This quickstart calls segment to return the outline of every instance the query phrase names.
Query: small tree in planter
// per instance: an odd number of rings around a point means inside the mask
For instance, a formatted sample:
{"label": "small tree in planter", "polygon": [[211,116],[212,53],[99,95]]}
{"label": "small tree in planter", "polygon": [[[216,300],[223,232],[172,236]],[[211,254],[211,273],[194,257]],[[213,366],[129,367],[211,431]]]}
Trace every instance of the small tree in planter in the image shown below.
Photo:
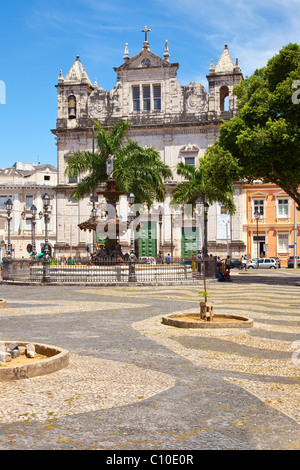
{"label": "small tree in planter", "polygon": [[207,300],[207,299],[212,296],[206,291],[200,291],[199,290],[198,295],[204,297],[204,301],[200,301],[200,319],[204,320],[205,321],[213,321],[213,307],[214,303]]}

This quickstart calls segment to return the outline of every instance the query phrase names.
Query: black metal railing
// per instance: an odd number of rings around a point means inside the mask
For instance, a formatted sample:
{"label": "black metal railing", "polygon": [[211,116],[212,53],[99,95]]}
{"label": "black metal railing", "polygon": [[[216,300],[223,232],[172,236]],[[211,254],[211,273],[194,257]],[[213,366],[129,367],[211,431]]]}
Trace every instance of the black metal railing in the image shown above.
{"label": "black metal railing", "polygon": [[[135,271],[134,282],[139,283],[179,283],[196,282],[203,278],[203,260],[198,258],[184,259],[180,258],[178,259],[172,259],[168,262],[160,260],[153,260],[147,261],[138,259],[133,263],[129,261],[113,260],[101,260],[101,264],[94,264],[88,259],[77,261],[71,260],[66,264],[60,260],[25,260],[23,259],[3,260],[3,281],[17,281],[39,283],[77,283],[118,284],[127,283],[133,278],[129,276],[130,270],[132,274],[132,269]],[[208,278],[216,278],[216,261],[215,257],[206,258],[205,265],[205,276]]]}

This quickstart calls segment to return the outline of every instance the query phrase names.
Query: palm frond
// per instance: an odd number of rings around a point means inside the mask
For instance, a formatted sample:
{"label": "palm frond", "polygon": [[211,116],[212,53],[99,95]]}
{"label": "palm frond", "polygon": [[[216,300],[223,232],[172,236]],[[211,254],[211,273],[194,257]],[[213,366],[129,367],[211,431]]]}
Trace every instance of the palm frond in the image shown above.
{"label": "palm frond", "polygon": [[149,207],[155,199],[159,201],[163,201],[166,195],[165,180],[174,178],[171,169],[161,160],[159,152],[153,147],[146,148],[140,146],[137,142],[133,141],[128,138],[129,120],[125,121],[117,121],[107,132],[98,121],[93,121],[97,127],[97,133],[96,138],[98,146],[97,153],[85,152],[76,152],[70,158],[67,170],[68,174],[84,174],[82,179],[73,193],[74,198],[80,199],[93,190],[101,182],[107,180],[106,169],[106,161],[109,155],[115,156],[113,176],[116,181],[117,189],[125,193],[134,192],[136,197],[136,201],[141,203],[145,202]]}
{"label": "palm frond", "polygon": [[194,166],[186,164],[182,162],[180,162],[177,166],[177,174],[189,180],[192,180],[197,178],[196,169]]}
{"label": "palm frond", "polygon": [[78,151],[71,155],[68,159],[66,169],[64,173],[71,177],[77,176],[78,174],[87,172],[92,170],[94,164],[95,154],[91,152],[87,151]]}
{"label": "palm frond", "polygon": [[233,214],[235,211],[235,206],[233,200],[233,194],[234,190],[233,187],[229,188],[227,187],[223,189],[221,185],[217,185],[207,184],[207,183],[203,169],[204,160],[200,159],[196,167],[180,162],[177,167],[177,173],[182,176],[187,180],[177,184],[172,193],[172,203],[178,203],[191,204],[193,209],[195,206],[199,197],[200,197],[211,205],[217,202],[221,202],[229,213]]}

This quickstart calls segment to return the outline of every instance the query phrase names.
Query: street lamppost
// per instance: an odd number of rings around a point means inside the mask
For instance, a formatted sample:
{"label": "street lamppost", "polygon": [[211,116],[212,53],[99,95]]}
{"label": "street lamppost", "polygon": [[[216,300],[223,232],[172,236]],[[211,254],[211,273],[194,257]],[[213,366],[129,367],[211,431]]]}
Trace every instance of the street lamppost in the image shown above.
{"label": "street lamppost", "polygon": [[259,257],[259,248],[258,231],[258,222],[260,218],[260,214],[256,208],[254,213],[254,217],[256,221],[257,226],[256,227],[257,243],[257,270],[259,266],[259,261],[258,263]]}
{"label": "street lamppost", "polygon": [[174,217],[172,209],[171,208],[170,219],[171,228],[170,226],[171,232],[171,259],[173,260],[174,241],[173,238],[174,238],[173,231],[174,230],[173,225],[173,219]]}
{"label": "street lamppost", "polygon": [[135,248],[134,229],[133,222],[135,218],[135,215],[132,210],[132,206],[134,205],[135,199],[135,195],[131,192],[128,196],[127,198],[130,209],[130,212],[128,216],[128,220],[130,223],[130,244],[129,265],[129,279],[128,277],[129,282],[135,282],[137,281],[136,274],[136,261]]}
{"label": "street lamppost", "polygon": [[200,258],[201,258],[202,251],[201,248],[201,239],[202,237],[200,236],[201,230],[201,220],[202,210],[203,198],[200,196],[199,196],[196,201],[197,205],[197,211],[196,209],[197,218],[198,232],[197,257]]}
{"label": "street lamppost", "polygon": [[7,222],[8,236],[7,243],[6,258],[9,260],[13,259],[12,258],[12,253],[11,248],[12,250],[11,243],[11,221],[12,219],[11,214],[13,206],[13,204],[10,198],[6,201],[6,203],[5,204],[7,212]]}
{"label": "street lamppost", "polygon": [[8,279],[8,280],[12,279],[12,256],[11,235],[11,222],[12,218],[11,216],[13,205],[11,199],[8,199],[5,204],[7,212],[7,228],[8,232],[7,243],[7,247],[5,256],[3,259],[3,278]]}
{"label": "street lamppost", "polygon": [[[34,262],[37,258],[36,243],[35,233],[36,223],[37,209],[35,205],[32,205],[30,209],[30,212],[32,216],[31,220],[32,232],[32,259]],[[26,213],[24,212],[23,211],[21,215],[23,220],[27,219],[26,218]],[[38,215],[41,220],[43,213],[42,212],[38,212],[40,213]]]}
{"label": "street lamppost", "polygon": [[161,206],[158,207],[159,221],[159,228],[160,232],[159,245],[159,260],[161,263],[163,258],[162,243],[162,223],[163,211],[163,207]]}
{"label": "street lamppost", "polygon": [[[95,206],[95,197],[93,193],[92,199],[93,207],[91,211],[91,216],[94,223],[96,221],[97,213],[97,208]],[[96,230],[97,229],[93,230],[93,255],[95,254],[96,236]]]}
{"label": "street lamppost", "polygon": [[208,256],[207,239],[207,234],[208,216],[209,204],[206,202],[204,202],[204,238],[203,251],[204,257],[206,257]]}
{"label": "street lamppost", "polygon": [[50,197],[47,193],[45,194],[44,194],[42,198],[43,204],[44,213],[45,229],[45,240],[44,255],[44,259],[49,259],[50,257],[49,247],[48,232],[48,225],[50,218],[48,212],[50,205]]}
{"label": "street lamppost", "polygon": [[48,212],[50,204],[50,197],[47,193],[45,194],[44,194],[42,198],[43,204],[45,228],[45,243],[44,247],[43,268],[43,281],[45,282],[49,282],[50,280],[50,255],[49,251],[48,230],[48,225],[50,218]]}

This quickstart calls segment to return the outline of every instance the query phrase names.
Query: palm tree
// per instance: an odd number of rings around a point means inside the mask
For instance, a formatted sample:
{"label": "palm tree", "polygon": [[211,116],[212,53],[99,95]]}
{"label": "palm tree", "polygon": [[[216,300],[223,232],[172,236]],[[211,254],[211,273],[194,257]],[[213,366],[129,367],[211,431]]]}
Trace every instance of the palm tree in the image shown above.
{"label": "palm tree", "polygon": [[80,175],[84,175],[72,194],[72,198],[77,199],[81,199],[87,195],[94,192],[100,184],[107,180],[106,163],[108,156],[114,156],[113,178],[116,182],[115,190],[127,194],[133,191],[136,203],[145,203],[150,207],[154,200],[163,201],[166,195],[166,188],[163,180],[172,178],[172,171],[160,158],[159,152],[153,147],[146,148],[139,146],[137,142],[128,139],[129,121],[118,121],[106,131],[97,121],[93,121],[97,127],[96,141],[99,149],[95,152],[85,151],[80,151],[76,152],[69,157],[66,170],[66,174],[72,177]]}
{"label": "palm tree", "polygon": [[205,172],[205,159],[200,159],[196,167],[181,162],[177,166],[177,174],[184,177],[185,180],[177,184],[172,193],[174,203],[179,203],[190,204],[193,210],[199,197],[205,202],[212,204],[218,201],[224,205],[229,213],[234,214],[235,208],[233,201],[233,186],[231,190],[227,187],[223,189],[207,184]]}
{"label": "palm tree", "polygon": [[[209,181],[207,176],[206,157],[199,160],[196,167],[180,162],[177,167],[177,173],[185,178],[185,180],[177,184],[173,191],[172,196],[173,202],[178,203],[190,204],[192,209],[195,209],[196,204],[200,198],[204,205],[204,209],[208,209],[209,205],[218,201],[221,202],[229,213],[233,214],[235,210],[235,206],[233,200],[234,187],[227,184],[221,185],[212,184],[213,180],[211,173]],[[206,285],[205,264],[204,259],[207,255],[207,211],[204,210],[204,227],[203,260],[204,300],[207,302],[208,295],[206,291]]]}
{"label": "palm tree", "polygon": [[[200,159],[196,167],[181,162],[177,166],[177,171],[178,175],[183,176],[185,180],[177,184],[172,193],[172,197],[173,203],[178,203],[189,204],[191,209],[194,210],[199,197],[207,207],[212,204],[218,201],[222,203],[230,214],[233,214],[235,210],[235,206],[233,200],[233,187],[227,187],[222,188],[207,184],[207,180],[205,172],[205,159]],[[204,245],[205,257],[207,254],[207,212],[204,211]]]}

